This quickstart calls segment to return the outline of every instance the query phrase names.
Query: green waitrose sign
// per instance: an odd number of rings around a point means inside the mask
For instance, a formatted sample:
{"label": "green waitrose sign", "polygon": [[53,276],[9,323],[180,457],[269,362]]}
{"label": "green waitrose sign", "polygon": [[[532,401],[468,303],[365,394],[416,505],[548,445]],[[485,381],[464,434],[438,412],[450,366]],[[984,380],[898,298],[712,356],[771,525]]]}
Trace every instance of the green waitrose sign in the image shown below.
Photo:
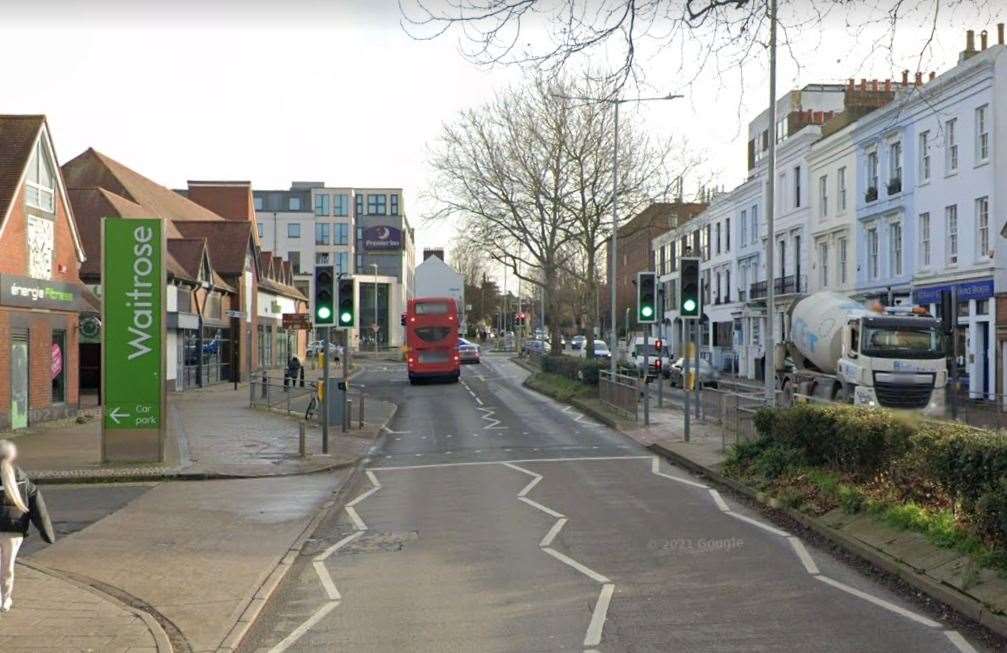
{"label": "green waitrose sign", "polygon": [[155,448],[158,461],[162,454],[161,434],[163,430],[165,337],[165,305],[164,236],[162,220],[156,219],[130,219],[104,218],[103,223],[102,254],[103,314],[103,433],[121,432],[119,436],[102,440],[106,460],[152,460]]}

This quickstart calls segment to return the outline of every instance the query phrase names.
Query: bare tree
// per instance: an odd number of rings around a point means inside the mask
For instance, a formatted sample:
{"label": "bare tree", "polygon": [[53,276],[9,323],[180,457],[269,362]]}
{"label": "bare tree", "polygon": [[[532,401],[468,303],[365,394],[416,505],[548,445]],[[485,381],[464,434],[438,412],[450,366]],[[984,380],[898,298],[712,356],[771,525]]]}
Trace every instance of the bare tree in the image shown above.
{"label": "bare tree", "polygon": [[[571,217],[562,201],[570,182],[568,169],[565,163],[569,107],[555,100],[547,83],[538,81],[526,87],[505,92],[487,106],[462,112],[454,122],[445,126],[431,162],[436,174],[430,195],[438,207],[431,219],[457,219],[462,233],[490,259],[504,265],[521,280],[543,288],[553,316],[559,314],[555,289],[569,249]],[[553,353],[560,353],[559,322],[553,318],[551,322]]]}
{"label": "bare tree", "polygon": [[451,267],[457,271],[463,278],[465,284],[471,286],[479,286],[487,270],[487,257],[480,245],[464,235],[460,235],[454,239],[449,258]]}

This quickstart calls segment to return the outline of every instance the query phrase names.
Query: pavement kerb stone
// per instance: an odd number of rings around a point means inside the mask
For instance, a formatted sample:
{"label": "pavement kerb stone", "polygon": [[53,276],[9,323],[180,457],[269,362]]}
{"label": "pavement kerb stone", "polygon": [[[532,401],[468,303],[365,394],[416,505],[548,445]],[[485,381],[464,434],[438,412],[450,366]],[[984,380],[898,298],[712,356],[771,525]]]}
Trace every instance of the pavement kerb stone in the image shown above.
{"label": "pavement kerb stone", "polygon": [[163,615],[154,615],[147,609],[142,609],[126,604],[118,598],[104,591],[93,585],[56,570],[47,567],[30,560],[19,560],[17,564],[30,568],[36,571],[77,587],[98,596],[105,601],[137,616],[143,621],[153,637],[158,653],[174,653],[175,650],[168,635],[162,626],[159,620],[164,620]]}
{"label": "pavement kerb stone", "polygon": [[[333,509],[340,509],[348,498],[348,489],[356,486],[370,460],[369,456],[364,455],[355,461],[353,472],[333,493],[334,497],[323,504],[275,566],[265,577],[262,583],[255,588],[243,603],[244,607],[237,619],[217,649],[217,653],[232,653],[236,651],[275,591],[289,572],[307,541]],[[374,446],[380,446],[385,437],[384,428],[394,417],[398,409],[398,404],[394,404],[394,409],[379,430],[380,434]]]}
{"label": "pavement kerb stone", "polygon": [[102,470],[96,473],[88,473],[82,470],[27,470],[26,472],[36,484],[43,485],[96,483],[120,483],[174,481],[234,480],[239,479],[266,478],[275,478],[323,473],[354,466],[359,460],[343,460],[302,471],[262,474],[229,474],[216,472],[188,471],[184,469],[151,472],[147,473],[134,470],[119,472],[115,470]]}
{"label": "pavement kerb stone", "polygon": [[648,448],[668,460],[713,482],[758,502],[769,509],[779,511],[837,546],[901,580],[911,587],[944,604],[1001,636],[1007,637],[1007,617],[994,613],[980,601],[950,586],[935,580],[885,553],[825,524],[819,519],[782,505],[764,494],[750,488],[659,444],[652,444]]}

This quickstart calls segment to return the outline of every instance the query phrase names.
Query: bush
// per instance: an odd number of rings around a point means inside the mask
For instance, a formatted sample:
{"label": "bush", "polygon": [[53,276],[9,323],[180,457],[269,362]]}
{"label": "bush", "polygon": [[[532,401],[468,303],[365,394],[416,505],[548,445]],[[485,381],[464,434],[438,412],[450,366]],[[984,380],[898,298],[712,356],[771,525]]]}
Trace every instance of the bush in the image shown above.
{"label": "bush", "polygon": [[584,384],[593,386],[597,386],[599,382],[600,370],[608,368],[607,362],[596,360],[585,360],[581,362],[580,369],[580,377]]}
{"label": "bush", "polygon": [[753,470],[767,479],[777,479],[789,471],[795,470],[805,463],[804,457],[800,451],[778,444],[774,444],[765,449],[754,462]]}
{"label": "bush", "polygon": [[553,374],[565,377],[572,380],[578,380],[578,374],[580,366],[580,360],[566,355],[547,355],[542,357],[542,371]]}

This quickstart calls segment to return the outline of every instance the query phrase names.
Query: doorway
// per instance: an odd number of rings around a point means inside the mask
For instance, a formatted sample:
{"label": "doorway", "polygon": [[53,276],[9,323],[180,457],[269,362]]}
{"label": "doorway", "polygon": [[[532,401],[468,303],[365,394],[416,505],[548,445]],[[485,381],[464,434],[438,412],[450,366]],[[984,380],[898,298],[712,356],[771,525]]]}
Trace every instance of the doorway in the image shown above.
{"label": "doorway", "polygon": [[29,356],[28,335],[27,331],[13,331],[12,335],[10,355],[11,393],[11,429],[17,429],[27,428],[29,414]]}

